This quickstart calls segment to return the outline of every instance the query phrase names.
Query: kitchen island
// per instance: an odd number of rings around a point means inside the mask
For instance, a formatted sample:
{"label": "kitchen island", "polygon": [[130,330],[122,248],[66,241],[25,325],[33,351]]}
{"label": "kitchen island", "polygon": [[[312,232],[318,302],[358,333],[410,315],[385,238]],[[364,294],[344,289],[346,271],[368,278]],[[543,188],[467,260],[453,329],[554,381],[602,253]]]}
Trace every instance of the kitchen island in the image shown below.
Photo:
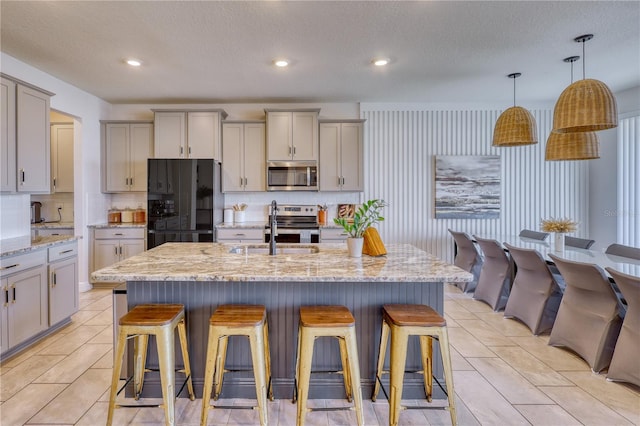
{"label": "kitchen island", "polygon": [[[381,306],[385,303],[423,303],[443,313],[444,282],[472,281],[472,275],[413,246],[405,244],[388,244],[386,257],[348,258],[346,244],[277,245],[281,252],[273,257],[263,253],[267,245],[249,245],[202,243],[168,243],[91,274],[92,282],[127,282],[127,302],[129,307],[144,303],[180,303],[185,305],[193,380],[197,396],[202,394],[209,317],[219,304],[261,304],[267,307],[271,352],[273,385],[276,398],[288,398],[292,396],[299,306],[339,304],[349,307],[355,318],[363,391],[363,395],[369,396],[373,387],[381,324]],[[337,370],[341,362],[336,339],[327,339],[314,347],[314,370]],[[344,392],[341,376],[319,374],[312,377],[310,398],[339,398]],[[251,397],[255,395],[251,372],[225,376],[222,397]],[[227,367],[232,370],[251,366],[247,339],[232,337],[229,342]],[[408,377],[405,383],[405,396],[418,398],[424,396],[420,376]],[[420,363],[417,341],[410,341],[407,369],[417,369]],[[145,381],[144,396],[160,396],[159,378],[152,377]],[[434,373],[439,380],[442,376],[442,364],[435,344]],[[156,362],[155,349],[151,347],[149,361],[152,366]],[[177,362],[181,362],[180,355],[176,354]]]}

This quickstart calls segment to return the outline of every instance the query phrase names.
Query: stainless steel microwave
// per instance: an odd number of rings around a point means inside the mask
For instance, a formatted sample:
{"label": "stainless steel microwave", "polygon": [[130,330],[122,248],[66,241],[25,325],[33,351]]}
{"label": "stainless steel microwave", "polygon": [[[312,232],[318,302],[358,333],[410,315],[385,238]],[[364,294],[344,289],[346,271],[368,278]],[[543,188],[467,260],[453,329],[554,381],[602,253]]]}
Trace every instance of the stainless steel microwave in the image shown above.
{"label": "stainless steel microwave", "polygon": [[318,191],[318,172],[317,163],[313,161],[273,161],[267,163],[267,191]]}

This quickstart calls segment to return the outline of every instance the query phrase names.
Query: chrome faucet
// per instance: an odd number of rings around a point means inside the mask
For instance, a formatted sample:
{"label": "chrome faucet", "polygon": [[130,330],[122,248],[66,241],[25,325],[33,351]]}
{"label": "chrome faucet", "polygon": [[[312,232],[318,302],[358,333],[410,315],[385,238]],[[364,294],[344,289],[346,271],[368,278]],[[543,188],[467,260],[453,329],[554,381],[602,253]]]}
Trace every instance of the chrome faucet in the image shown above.
{"label": "chrome faucet", "polygon": [[277,225],[276,216],[278,209],[276,200],[273,200],[271,204],[270,223],[270,232],[269,255],[276,255],[276,245]]}

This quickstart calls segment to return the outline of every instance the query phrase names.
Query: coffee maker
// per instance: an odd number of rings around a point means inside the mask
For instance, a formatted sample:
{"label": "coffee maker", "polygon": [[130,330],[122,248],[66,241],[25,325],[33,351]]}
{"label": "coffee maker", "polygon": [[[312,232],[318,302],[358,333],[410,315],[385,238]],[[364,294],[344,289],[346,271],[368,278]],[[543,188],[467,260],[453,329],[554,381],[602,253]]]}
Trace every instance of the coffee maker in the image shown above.
{"label": "coffee maker", "polygon": [[35,202],[31,202],[31,223],[39,223],[43,221],[42,217],[41,216],[41,211],[42,203],[37,201],[33,201]]}

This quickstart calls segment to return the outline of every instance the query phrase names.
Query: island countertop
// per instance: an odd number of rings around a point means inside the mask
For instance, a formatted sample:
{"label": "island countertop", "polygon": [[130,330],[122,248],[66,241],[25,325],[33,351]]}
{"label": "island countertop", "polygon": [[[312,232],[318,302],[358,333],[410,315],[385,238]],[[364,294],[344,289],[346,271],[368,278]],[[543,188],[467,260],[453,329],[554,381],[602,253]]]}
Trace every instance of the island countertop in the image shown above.
{"label": "island countertop", "polygon": [[[416,247],[408,244],[387,244],[387,256],[354,258],[348,257],[346,243],[297,245],[301,247],[317,246],[319,253],[303,254],[279,254],[272,256],[265,254],[246,254],[246,247],[268,247],[259,244],[191,243],[167,243],[90,274],[92,282],[155,281],[279,281],[304,282],[332,281],[423,282],[461,282],[473,280],[471,274]],[[229,252],[240,246],[244,250],[239,254]]]}

